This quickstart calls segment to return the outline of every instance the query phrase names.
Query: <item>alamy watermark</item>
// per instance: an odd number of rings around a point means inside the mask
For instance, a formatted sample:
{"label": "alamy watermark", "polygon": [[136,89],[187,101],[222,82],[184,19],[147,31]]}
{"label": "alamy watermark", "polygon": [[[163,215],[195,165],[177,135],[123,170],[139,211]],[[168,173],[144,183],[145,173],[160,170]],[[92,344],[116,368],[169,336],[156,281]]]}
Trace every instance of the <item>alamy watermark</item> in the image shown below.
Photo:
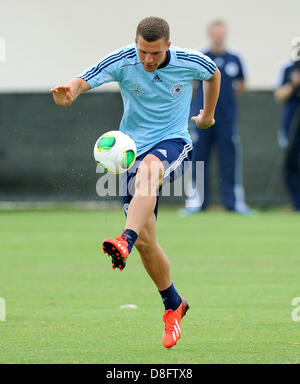
{"label": "alamy watermark", "polygon": [[136,192],[137,179],[137,170],[142,171],[142,177],[139,178],[138,183],[140,180],[138,191],[139,195],[146,196],[160,195],[169,197],[170,195],[177,197],[186,196],[186,207],[198,207],[202,205],[204,198],[204,161],[198,161],[192,164],[192,161],[185,161],[178,165],[176,161],[172,163],[163,162],[164,168],[164,173],[162,186],[159,191],[155,184],[159,177],[159,169],[156,162],[152,163],[150,167],[143,166],[141,161],[136,161],[133,166],[126,172],[118,176],[110,173],[105,173],[101,167],[97,165],[96,172],[101,174],[96,185],[96,191],[99,197],[114,197],[118,196],[120,197],[129,195],[134,196]]}
{"label": "alamy watermark", "polygon": [[0,297],[0,321],[6,321],[6,303],[4,299]]}
{"label": "alamy watermark", "polygon": [[292,320],[296,322],[299,322],[300,320],[300,305],[297,304],[300,304],[300,297],[294,297],[291,303],[292,306],[296,306],[293,310],[291,314]]}

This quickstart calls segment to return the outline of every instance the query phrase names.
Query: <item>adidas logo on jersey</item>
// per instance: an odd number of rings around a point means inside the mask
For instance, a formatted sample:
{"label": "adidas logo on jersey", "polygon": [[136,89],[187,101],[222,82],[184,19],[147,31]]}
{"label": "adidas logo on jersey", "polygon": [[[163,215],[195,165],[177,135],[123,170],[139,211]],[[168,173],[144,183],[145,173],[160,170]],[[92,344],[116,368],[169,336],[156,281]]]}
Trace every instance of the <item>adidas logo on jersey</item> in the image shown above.
{"label": "adidas logo on jersey", "polygon": [[162,81],[158,75],[155,75],[153,79],[152,78],[152,82],[162,82]]}

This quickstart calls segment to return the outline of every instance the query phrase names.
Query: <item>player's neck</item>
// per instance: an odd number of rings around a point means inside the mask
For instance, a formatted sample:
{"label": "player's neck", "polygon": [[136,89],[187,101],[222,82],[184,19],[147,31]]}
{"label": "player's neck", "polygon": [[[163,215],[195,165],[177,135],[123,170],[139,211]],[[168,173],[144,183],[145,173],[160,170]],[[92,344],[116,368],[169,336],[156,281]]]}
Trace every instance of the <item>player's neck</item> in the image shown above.
{"label": "player's neck", "polygon": [[168,50],[165,55],[163,62],[159,65],[158,69],[160,69],[166,67],[170,61],[170,51]]}
{"label": "player's neck", "polygon": [[163,62],[160,64],[163,65],[165,64],[168,57],[168,50],[165,54]]}
{"label": "player's neck", "polygon": [[214,55],[218,55],[219,56],[225,54],[226,50],[226,47],[222,45],[212,45],[210,48],[210,52],[214,54]]}

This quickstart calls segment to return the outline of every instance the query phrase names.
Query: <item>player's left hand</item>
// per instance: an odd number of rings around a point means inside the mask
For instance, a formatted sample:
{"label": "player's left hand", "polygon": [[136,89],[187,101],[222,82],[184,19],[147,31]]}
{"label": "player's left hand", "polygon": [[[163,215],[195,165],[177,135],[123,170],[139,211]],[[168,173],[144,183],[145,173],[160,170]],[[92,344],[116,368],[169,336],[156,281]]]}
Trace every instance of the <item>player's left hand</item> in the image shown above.
{"label": "player's left hand", "polygon": [[213,118],[207,118],[204,113],[204,109],[200,109],[200,112],[198,116],[195,116],[191,117],[191,120],[195,121],[196,124],[198,128],[202,129],[206,129],[210,127],[215,124],[215,119]]}

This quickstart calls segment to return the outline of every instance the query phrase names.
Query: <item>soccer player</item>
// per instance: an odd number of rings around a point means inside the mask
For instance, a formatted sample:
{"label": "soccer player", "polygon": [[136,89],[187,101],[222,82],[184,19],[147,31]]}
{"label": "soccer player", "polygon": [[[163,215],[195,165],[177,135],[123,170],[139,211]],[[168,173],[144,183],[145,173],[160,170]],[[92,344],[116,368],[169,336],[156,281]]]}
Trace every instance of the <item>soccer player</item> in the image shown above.
{"label": "soccer player", "polygon": [[279,134],[279,143],[280,147],[286,150],[284,165],[284,177],[287,189],[289,193],[295,211],[300,213],[300,38],[295,38],[292,43],[292,48],[295,53],[290,61],[286,62],[282,67],[275,92],[275,97],[277,101],[283,104],[281,119],[281,128]]}
{"label": "soccer player", "polygon": [[[137,26],[135,42],[107,56],[98,63],[92,66],[64,86],[57,86],[51,90],[57,105],[68,106],[81,94],[104,83],[114,81],[119,83],[124,105],[124,113],[119,129],[133,138],[137,146],[136,170],[125,175],[123,181],[128,192],[123,198],[123,207],[127,217],[125,229],[122,234],[114,239],[105,239],[102,244],[103,250],[111,256],[113,267],[122,270],[133,247],[137,248],[145,268],[160,292],[165,308],[163,319],[165,325],[162,344],[168,349],[176,344],[181,334],[180,323],[189,308],[187,301],[179,295],[171,278],[169,260],[156,240],[156,224],[158,204],[158,192],[166,179],[172,181],[184,171],[184,161],[191,161],[192,144],[188,131],[188,122],[192,92],[192,81],[195,79],[204,81],[204,107],[197,116],[192,117],[199,129],[206,129],[215,123],[214,114],[220,87],[220,73],[213,61],[198,51],[172,46],[169,37],[169,25],[165,20],[155,17],[146,17]],[[134,184],[134,191],[127,185]]]}
{"label": "soccer player", "polygon": [[[210,44],[208,49],[203,50],[203,53],[211,58],[217,65],[221,73],[222,77],[220,92],[215,115],[217,123],[209,130],[200,130],[192,123],[191,130],[191,134],[193,141],[193,162],[199,161],[204,161],[204,196],[202,196],[195,179],[195,167],[193,167],[193,187],[196,186],[196,194],[189,193],[190,197],[186,201],[186,207],[179,212],[181,216],[192,214],[207,209],[209,202],[209,160],[213,145],[216,145],[219,166],[221,195],[223,204],[228,211],[234,211],[238,213],[247,215],[252,212],[245,203],[244,196],[244,189],[242,183],[240,149],[240,139],[237,126],[237,95],[242,94],[245,90],[245,70],[240,57],[227,48],[226,44],[227,30],[226,26],[223,21],[216,20],[209,25],[208,32]],[[198,111],[203,105],[203,94],[201,82],[196,82],[197,86],[193,103],[192,112]]]}

